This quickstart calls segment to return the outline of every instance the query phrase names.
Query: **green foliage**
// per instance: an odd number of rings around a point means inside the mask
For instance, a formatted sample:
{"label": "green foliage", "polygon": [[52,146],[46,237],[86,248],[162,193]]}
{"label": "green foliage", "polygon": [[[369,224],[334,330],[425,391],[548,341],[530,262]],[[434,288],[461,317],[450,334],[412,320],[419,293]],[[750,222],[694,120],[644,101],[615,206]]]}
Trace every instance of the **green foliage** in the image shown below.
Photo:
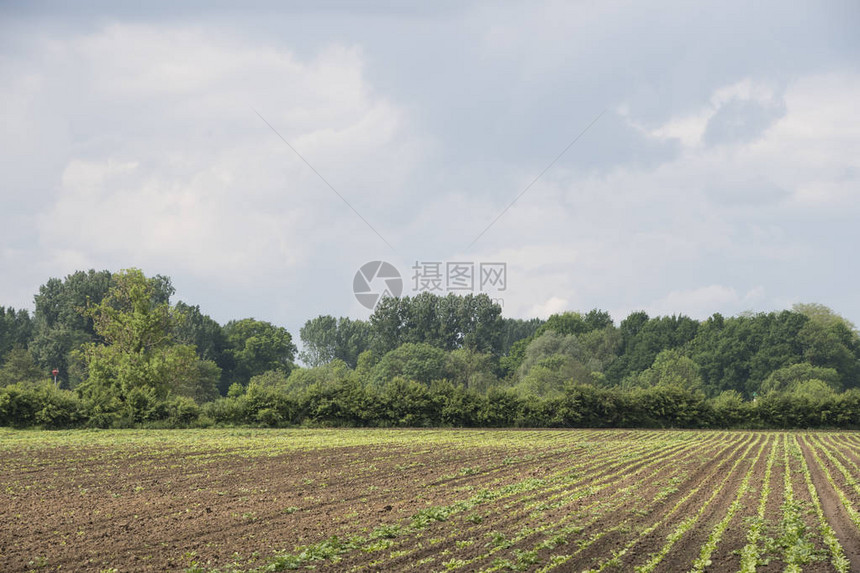
{"label": "green foliage", "polygon": [[[96,271],[91,269],[87,272],[79,271],[67,276],[63,280],[52,278],[42,285],[35,296],[34,337],[28,346],[39,366],[48,371],[57,368],[59,372],[59,379],[66,387],[73,387],[85,377],[85,373],[75,369],[72,354],[83,344],[96,341],[97,337],[92,318],[85,315],[84,311],[88,305],[100,303],[110,288],[113,278],[109,271]],[[162,287],[169,288],[169,281],[160,283]]]}
{"label": "green foliage", "polygon": [[832,400],[836,395],[836,393],[830,384],[825,381],[814,379],[798,382],[791,391],[794,396],[805,397],[817,402],[822,403]]}
{"label": "green foliage", "polygon": [[380,354],[384,354],[406,343],[423,343],[448,351],[464,347],[483,353],[499,354],[503,324],[501,317],[501,308],[485,294],[457,296],[452,293],[444,297],[425,292],[414,297],[386,298],[379,303],[370,318],[374,349]]}
{"label": "green foliage", "polygon": [[856,333],[848,328],[843,322],[838,321],[826,326],[817,321],[809,320],[800,331],[797,336],[802,348],[804,360],[815,366],[835,369],[846,387],[857,387],[860,383],[860,362],[858,362],[858,350],[860,350]]}
{"label": "green foliage", "polygon": [[826,306],[818,303],[797,303],[792,306],[792,310],[807,317],[810,321],[826,329],[842,326],[851,331],[856,331],[855,325]]}
{"label": "green foliage", "polygon": [[840,376],[836,370],[831,368],[816,367],[811,364],[804,362],[775,370],[764,380],[760,388],[760,393],[764,394],[773,391],[793,391],[801,383],[810,380],[823,380],[835,391],[841,390]]}
{"label": "green foliage", "polygon": [[645,312],[634,312],[621,322],[619,328],[621,339],[618,345],[619,357],[608,366],[606,372],[607,378],[614,383],[619,383],[649,368],[661,351],[682,347],[692,341],[697,334],[699,323],[685,316],[678,316],[649,318]]}
{"label": "green foliage", "polygon": [[[572,361],[581,362],[586,356],[576,336],[572,334],[564,335],[551,330],[534,338],[525,350],[525,357],[518,372],[522,376],[527,375],[532,368],[555,358],[564,358]],[[555,360],[556,364],[563,361]]]}
{"label": "green foliage", "polygon": [[214,363],[200,360],[193,346],[176,344],[173,333],[184,318],[165,299],[164,282],[158,278],[148,279],[137,268],[114,274],[113,284],[101,303],[91,305],[83,312],[91,318],[97,335],[105,343],[87,343],[81,348],[80,355],[86,367],[89,378],[78,387],[81,396],[91,401],[108,403],[114,398],[123,404],[115,412],[123,422],[132,424],[164,417],[153,412],[171,393],[208,401],[216,395],[215,387],[220,371]]}
{"label": "green foliage", "polygon": [[515,426],[517,422],[522,416],[522,412],[523,406],[520,398],[515,391],[509,389],[495,388],[491,388],[487,394],[480,411],[478,413],[478,426],[497,427],[508,427]]}
{"label": "green foliage", "polygon": [[[651,317],[634,311],[616,327],[608,313],[599,310],[555,314],[545,321],[501,318],[501,309],[485,295],[437,296],[429,293],[382,301],[368,322],[320,315],[301,328],[304,368],[295,367],[296,347],[286,329],[250,317],[221,326],[194,305],[169,305],[173,289],[167,276],[146,277],[137,268],[116,273],[89,271],[51,279],[38,291],[33,319],[26,311],[0,307],[0,424],[54,427],[206,426],[214,424],[354,426],[744,427],[860,427],[860,339],[854,325],[823,305],[805,304],[788,311],[725,317],[717,314],[702,323],[683,316]],[[62,391],[44,382],[53,367],[60,368]]]}
{"label": "green foliage", "polygon": [[703,385],[698,366],[694,361],[687,357],[678,349],[668,349],[659,353],[650,367],[638,375],[638,385],[646,387],[655,386],[675,386],[683,388],[689,391],[703,391]]}
{"label": "green foliage", "polygon": [[498,379],[495,374],[497,367],[497,358],[491,355],[482,353],[469,349],[463,348],[448,352],[445,370],[454,384],[465,387],[480,393],[484,393],[498,384]]}
{"label": "green foliage", "polygon": [[781,313],[772,313],[738,317],[726,319],[720,315],[714,315],[701,325],[695,338],[690,344],[690,357],[698,364],[706,387],[711,395],[715,395],[724,390],[736,390],[749,399],[754,392],[758,392],[761,383],[772,371],[801,361],[801,349],[797,341],[797,334],[808,320],[802,315],[786,311]]}
{"label": "green foliage", "polygon": [[26,348],[32,338],[33,326],[29,313],[25,310],[17,310],[0,306],[0,365],[2,365],[7,355],[14,349],[22,349]]}
{"label": "green foliage", "polygon": [[507,353],[500,359],[500,369],[503,374],[510,376],[518,372],[524,374],[521,369],[526,359],[526,350],[536,339],[551,333],[561,337],[572,336],[585,348],[589,357],[598,362],[592,363],[590,369],[596,372],[601,372],[615,359],[621,341],[619,331],[614,326],[608,313],[595,309],[588,312],[584,317],[577,312],[569,312],[553,315],[545,322],[532,323],[534,330],[531,334],[510,343]]}
{"label": "green foliage", "polygon": [[380,361],[373,369],[371,376],[372,383],[378,387],[382,386],[396,377],[401,377],[426,384],[434,380],[445,378],[447,374],[447,355],[443,350],[426,343],[406,343],[385,354]]}
{"label": "green foliage", "polygon": [[555,314],[549,317],[535,332],[535,336],[539,336],[547,332],[552,331],[562,335],[583,335],[596,330],[603,330],[613,326],[613,322],[611,317],[607,312],[597,309],[593,309],[584,316],[577,312],[565,312],[561,314]]}
{"label": "green foliage", "polygon": [[235,366],[232,355],[229,351],[227,339],[221,325],[210,317],[202,313],[199,306],[192,306],[180,301],[175,305],[175,312],[183,316],[183,320],[179,321],[173,325],[173,335],[177,343],[195,347],[197,353],[201,360],[208,361],[218,367],[220,372],[217,382],[217,389],[224,394],[230,382],[227,376],[221,375],[232,371]]}
{"label": "green foliage", "polygon": [[502,318],[500,350],[500,355],[507,355],[515,343],[524,339],[532,337],[536,331],[545,321],[538,318],[525,319],[509,318]]}
{"label": "green foliage", "polygon": [[516,386],[521,394],[539,396],[559,396],[564,389],[567,383],[593,383],[599,378],[595,375],[602,370],[602,363],[591,355],[582,345],[576,335],[572,334],[563,335],[553,330],[548,330],[532,340],[526,349],[524,357],[518,371],[519,381]]}
{"label": "green foliage", "polygon": [[456,385],[447,380],[437,380],[432,383],[429,389],[430,410],[427,415],[433,425],[460,427],[468,427],[477,425],[477,421],[484,402],[476,392],[472,391],[461,385]]}
{"label": "green foliage", "polygon": [[323,387],[343,381],[351,376],[352,372],[345,363],[336,359],[324,365],[314,368],[295,368],[284,382],[283,387],[287,392],[294,393],[298,393],[306,390],[314,386]]}
{"label": "green foliage", "polygon": [[85,406],[74,392],[56,389],[50,381],[40,384],[14,384],[0,389],[0,426],[13,426],[18,427],[39,426],[50,429],[67,428],[78,426],[86,420]]}
{"label": "green foliage", "polygon": [[500,359],[500,366],[504,374],[510,376],[518,371],[526,357],[526,350],[533,339],[530,335],[528,338],[524,338],[517,341],[512,345],[508,353]]}
{"label": "green foliage", "polygon": [[378,394],[380,405],[380,417],[387,422],[385,425],[405,427],[419,427],[431,425],[431,410],[432,404],[429,390],[426,385],[399,377],[395,377],[383,385]]}
{"label": "green foliage", "polygon": [[357,366],[359,356],[369,348],[371,340],[371,331],[369,323],[359,320],[353,320],[344,317],[336,318],[322,315],[306,322],[299,332],[303,345],[303,350],[300,357],[303,362],[310,366],[320,366],[338,358],[352,368]]}
{"label": "green foliage", "polygon": [[727,428],[741,426],[744,421],[750,419],[750,415],[748,411],[747,403],[745,403],[741,394],[735,390],[728,390],[721,393],[710,402],[713,409],[715,421],[717,425]]}
{"label": "green foliage", "polygon": [[248,383],[252,377],[267,371],[280,369],[288,373],[293,367],[296,349],[289,332],[285,329],[264,321],[249,318],[230,322],[223,326],[234,368],[229,374],[230,382]]}
{"label": "green foliage", "polygon": [[[279,389],[283,389],[287,388],[287,382],[289,378],[304,370],[296,367],[289,375],[282,370],[271,370],[255,376],[251,378],[249,385],[257,385],[265,387],[269,387]],[[236,383],[227,390],[235,393],[234,387],[238,388],[240,394],[245,393],[245,388],[240,384]]]}
{"label": "green foliage", "polygon": [[30,352],[21,348],[16,348],[7,353],[0,369],[0,386],[6,386],[12,384],[23,382],[35,382],[47,378],[47,374],[37,366]]}

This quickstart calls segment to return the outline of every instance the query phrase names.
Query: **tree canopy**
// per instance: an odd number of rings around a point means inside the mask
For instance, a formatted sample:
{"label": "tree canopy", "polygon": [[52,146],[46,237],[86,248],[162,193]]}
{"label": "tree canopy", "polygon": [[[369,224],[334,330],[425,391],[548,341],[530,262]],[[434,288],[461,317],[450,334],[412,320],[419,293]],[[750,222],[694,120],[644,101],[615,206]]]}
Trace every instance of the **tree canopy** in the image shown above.
{"label": "tree canopy", "polygon": [[[210,424],[483,425],[597,426],[645,425],[789,427],[793,425],[860,427],[860,337],[853,324],[822,304],[799,304],[788,310],[727,317],[717,314],[700,321],[681,315],[651,317],[643,311],[632,312],[617,323],[603,310],[561,312],[545,319],[502,318],[501,308],[485,295],[433,295],[383,299],[367,320],[320,314],[300,328],[301,354],[287,328],[256,318],[233,319],[222,325],[194,304],[170,301],[174,293],[170,278],[130,269],[115,273],[91,270],[48,280],[35,295],[35,312],[0,306],[0,424],[43,425],[47,427]],[[58,389],[50,378],[52,368],[60,370]]]}

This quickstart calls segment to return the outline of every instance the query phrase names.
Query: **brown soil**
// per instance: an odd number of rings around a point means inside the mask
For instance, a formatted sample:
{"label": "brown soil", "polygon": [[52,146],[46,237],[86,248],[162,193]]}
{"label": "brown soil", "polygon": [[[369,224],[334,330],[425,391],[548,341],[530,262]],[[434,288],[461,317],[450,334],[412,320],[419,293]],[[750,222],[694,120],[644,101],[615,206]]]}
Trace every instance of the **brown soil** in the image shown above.
{"label": "brown soil", "polygon": [[[591,512],[605,512],[610,504],[614,508],[618,502],[611,503],[614,493],[637,483],[636,470],[650,461],[659,462],[655,469],[659,473],[672,473],[674,464],[682,463],[689,452],[680,447],[669,449],[661,454],[638,457],[609,471],[604,467],[590,472],[581,480],[559,491],[549,488],[537,494],[519,496],[488,507],[480,525],[459,522],[448,524],[439,524],[426,532],[425,537],[433,538],[444,533],[446,529],[455,531],[445,539],[447,545],[467,542],[473,538],[481,542],[471,544],[467,550],[458,552],[457,558],[470,561],[469,570],[489,567],[496,558],[515,559],[517,551],[530,551],[540,542],[554,535],[558,528],[545,529],[512,544],[503,551],[496,551],[488,559],[472,560],[489,552],[488,540],[496,532],[505,532],[508,537],[513,537],[524,528],[539,529],[546,524],[558,523],[563,520],[567,523],[575,524],[587,521]],[[431,546],[385,563],[379,570],[398,570],[439,552],[438,548]],[[526,503],[548,499],[551,494],[560,506],[556,508],[529,510]],[[660,482],[655,479],[644,486],[639,499],[652,499],[657,492]],[[587,495],[580,497],[584,488],[611,484],[610,488],[595,495]],[[603,523],[612,523],[615,509],[611,509],[607,515],[596,521]],[[637,503],[637,499],[621,500],[621,505],[628,510]],[[541,555],[550,557],[549,550],[544,550]],[[353,561],[348,561],[341,565],[347,568]],[[602,529],[602,525],[596,525],[596,531]],[[571,496],[570,500],[566,499],[568,492]],[[574,492],[581,492],[575,497]]]}
{"label": "brown soil", "polygon": [[[379,525],[400,525],[400,534],[374,548],[369,540],[337,561],[314,561],[316,570],[399,571],[480,570],[506,559],[530,571],[546,565],[554,555],[575,555],[556,571],[577,571],[599,564],[629,544],[618,571],[632,570],[662,548],[669,533],[705,503],[750,442],[754,445],[695,524],[675,545],[657,569],[662,572],[688,571],[714,526],[724,517],[759,446],[765,445],[754,465],[750,488],[713,556],[710,571],[737,570],[747,531],[745,519],[755,515],[771,441],[782,435],[747,432],[674,432],[642,431],[591,432],[552,442],[536,440],[534,446],[498,447],[423,445],[417,433],[414,444],[335,447],[261,455],[235,450],[206,451],[189,447],[99,449],[90,447],[0,451],[0,571],[58,570],[67,571],[181,571],[191,566],[252,568],[266,564],[271,555],[330,538],[366,537]],[[860,537],[802,437],[800,442],[827,517],[856,570],[860,570]],[[411,517],[424,508],[446,506],[472,498],[483,491],[501,492],[511,484],[531,485],[415,529]],[[771,494],[766,505],[767,536],[778,537],[783,484],[781,447],[772,469]],[[792,460],[793,490],[799,500],[810,501],[797,458]],[[851,442],[827,440],[827,444],[851,457]],[[700,489],[667,518],[668,512],[695,487]],[[782,563],[775,559],[758,571],[782,570]],[[803,570],[826,570],[827,562],[815,562]],[[566,525],[582,527],[560,538],[556,537]],[[814,516],[806,515],[810,531],[816,532]],[[660,524],[646,536],[640,533],[654,524]],[[512,541],[500,545],[498,533]]]}
{"label": "brown soil", "polygon": [[[748,541],[748,522],[756,517],[762,492],[768,457],[773,440],[781,441],[781,434],[772,434],[761,459],[757,463],[750,484],[750,490],[744,498],[740,508],[725,533],[722,540],[711,558],[712,564],[708,571],[739,571],[741,563],[740,552]],[[777,446],[770,479],[770,492],[765,505],[765,513],[766,519],[762,533],[762,538],[758,544],[764,561],[770,556],[764,554],[763,539],[773,535],[775,524],[773,519],[778,519],[781,503],[782,505],[783,471],[781,463],[781,447]],[[758,571],[764,571],[761,566]]]}
{"label": "brown soil", "polygon": [[707,543],[712,530],[724,519],[739,493],[739,489],[745,474],[752,464],[752,475],[738,511],[734,514],[715,551],[710,558],[712,564],[709,569],[716,571],[739,571],[740,558],[734,553],[745,545],[746,539],[739,540],[725,535],[730,532],[746,533],[742,518],[744,506],[751,506],[754,516],[757,508],[758,490],[755,486],[763,481],[767,459],[774,436],[763,436],[749,451],[744,462],[739,465],[733,478],[723,488],[720,494],[709,505],[698,521],[695,527],[680,539],[656,570],[660,572],[681,570],[688,571],[700,555],[702,546]]}
{"label": "brown soil", "polygon": [[[28,570],[33,562],[74,571],[115,567],[121,570],[149,571],[186,568],[194,561],[204,564],[225,563],[235,551],[244,556],[268,553],[319,540],[343,531],[360,532],[384,522],[396,522],[428,504],[442,502],[460,487],[480,487],[489,482],[507,482],[518,478],[523,468],[512,467],[507,472],[489,470],[462,477],[448,476],[461,467],[487,467],[512,453],[474,449],[448,450],[417,454],[407,448],[388,448],[381,452],[365,447],[289,453],[274,457],[250,459],[225,456],[201,463],[192,451],[166,459],[139,457],[127,468],[111,459],[99,459],[99,452],[75,452],[75,461],[68,461],[69,452],[55,451],[56,463],[49,458],[5,481],[14,493],[2,495],[0,510],[0,562],[2,571]],[[25,463],[14,459],[2,461],[4,468]],[[543,457],[539,451],[532,463],[541,463]]]}
{"label": "brown soil", "polygon": [[[851,564],[851,571],[860,571],[860,538],[857,527],[851,520],[846,510],[833,487],[827,479],[823,471],[811,452],[810,446],[805,439],[799,439],[800,444],[803,455],[810,470],[811,477],[822,506],[826,519],[833,530]],[[826,465],[834,479],[840,477],[836,468],[829,464],[823,454],[818,455]]]}

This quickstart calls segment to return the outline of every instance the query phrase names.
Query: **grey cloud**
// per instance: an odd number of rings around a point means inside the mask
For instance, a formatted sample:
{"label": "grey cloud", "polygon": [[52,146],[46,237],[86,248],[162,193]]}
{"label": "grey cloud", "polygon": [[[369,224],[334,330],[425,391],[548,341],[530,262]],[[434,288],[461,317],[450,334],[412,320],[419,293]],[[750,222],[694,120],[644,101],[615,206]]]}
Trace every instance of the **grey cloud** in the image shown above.
{"label": "grey cloud", "polygon": [[763,102],[752,100],[745,100],[735,99],[720,107],[708,122],[703,138],[705,143],[709,145],[717,145],[729,143],[746,143],[756,139],[777,120],[784,116],[786,111],[784,102]]}
{"label": "grey cloud", "polygon": [[[757,3],[435,3],[395,9],[386,2],[188,4],[40,3],[0,4],[0,304],[26,304],[41,282],[83,264],[115,268],[132,265],[173,276],[182,297],[223,320],[251,314],[285,324],[294,331],[316,313],[358,313],[351,292],[353,272],[367,260],[385,259],[407,270],[416,258],[509,256],[512,267],[510,313],[550,307],[560,300],[577,307],[642,308],[666,297],[715,285],[741,294],[762,285],[761,306],[796,297],[832,302],[859,323],[860,309],[852,294],[853,266],[842,264],[859,238],[847,210],[860,168],[850,145],[860,139],[847,117],[840,151],[823,145],[810,114],[764,100],[723,101],[704,133],[705,148],[691,150],[675,139],[652,137],[648,131],[708,107],[715,91],[748,78],[791,91],[799,79],[830,72],[850,79],[860,52],[860,9],[854,1],[825,1],[798,8],[776,1]],[[137,178],[113,180],[103,191],[110,201],[87,203],[102,216],[125,212],[148,199],[179,204],[145,213],[154,228],[125,242],[82,233],[63,175],[73,161],[102,167],[112,161],[139,162]],[[468,253],[463,248],[603,108],[609,113]],[[254,106],[397,248],[394,256],[253,114]],[[328,49],[346,50],[353,58],[327,75],[291,75],[286,69],[313,70]],[[173,229],[196,257],[175,256],[166,246],[142,252]],[[840,100],[827,90],[800,95],[842,109]],[[766,138],[789,119],[786,151]],[[800,187],[822,205],[792,206]],[[764,140],[771,146],[762,154],[751,154],[745,146]],[[225,251],[247,263],[268,256],[259,266],[232,264]],[[125,31],[111,43],[103,40],[113,25]],[[791,154],[792,148],[814,147],[814,153]],[[182,63],[190,64],[185,74],[170,75]],[[153,45],[134,45],[149,36]]]}

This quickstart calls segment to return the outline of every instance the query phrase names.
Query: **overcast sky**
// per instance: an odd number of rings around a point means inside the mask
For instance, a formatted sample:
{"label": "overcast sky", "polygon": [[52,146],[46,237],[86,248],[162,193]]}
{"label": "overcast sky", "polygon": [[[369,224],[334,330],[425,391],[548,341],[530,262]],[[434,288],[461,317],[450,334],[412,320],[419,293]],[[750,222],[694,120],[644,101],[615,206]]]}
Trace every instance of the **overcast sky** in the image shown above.
{"label": "overcast sky", "polygon": [[[632,310],[696,317],[785,308],[796,302],[822,302],[860,324],[860,264],[860,5],[857,1],[719,2],[428,2],[425,7],[353,2],[190,3],[178,8],[171,3],[0,3],[0,305],[32,308],[32,296],[45,281],[81,269],[138,268],[171,276],[180,298],[221,321],[252,316],[297,330],[317,314],[370,316],[353,295],[353,275],[366,261],[388,260],[403,274],[404,294],[412,294],[415,262],[506,262],[507,290],[490,294],[504,300],[504,314],[521,318],[602,307],[619,320]],[[472,245],[473,240],[597,117],[597,121]]]}

